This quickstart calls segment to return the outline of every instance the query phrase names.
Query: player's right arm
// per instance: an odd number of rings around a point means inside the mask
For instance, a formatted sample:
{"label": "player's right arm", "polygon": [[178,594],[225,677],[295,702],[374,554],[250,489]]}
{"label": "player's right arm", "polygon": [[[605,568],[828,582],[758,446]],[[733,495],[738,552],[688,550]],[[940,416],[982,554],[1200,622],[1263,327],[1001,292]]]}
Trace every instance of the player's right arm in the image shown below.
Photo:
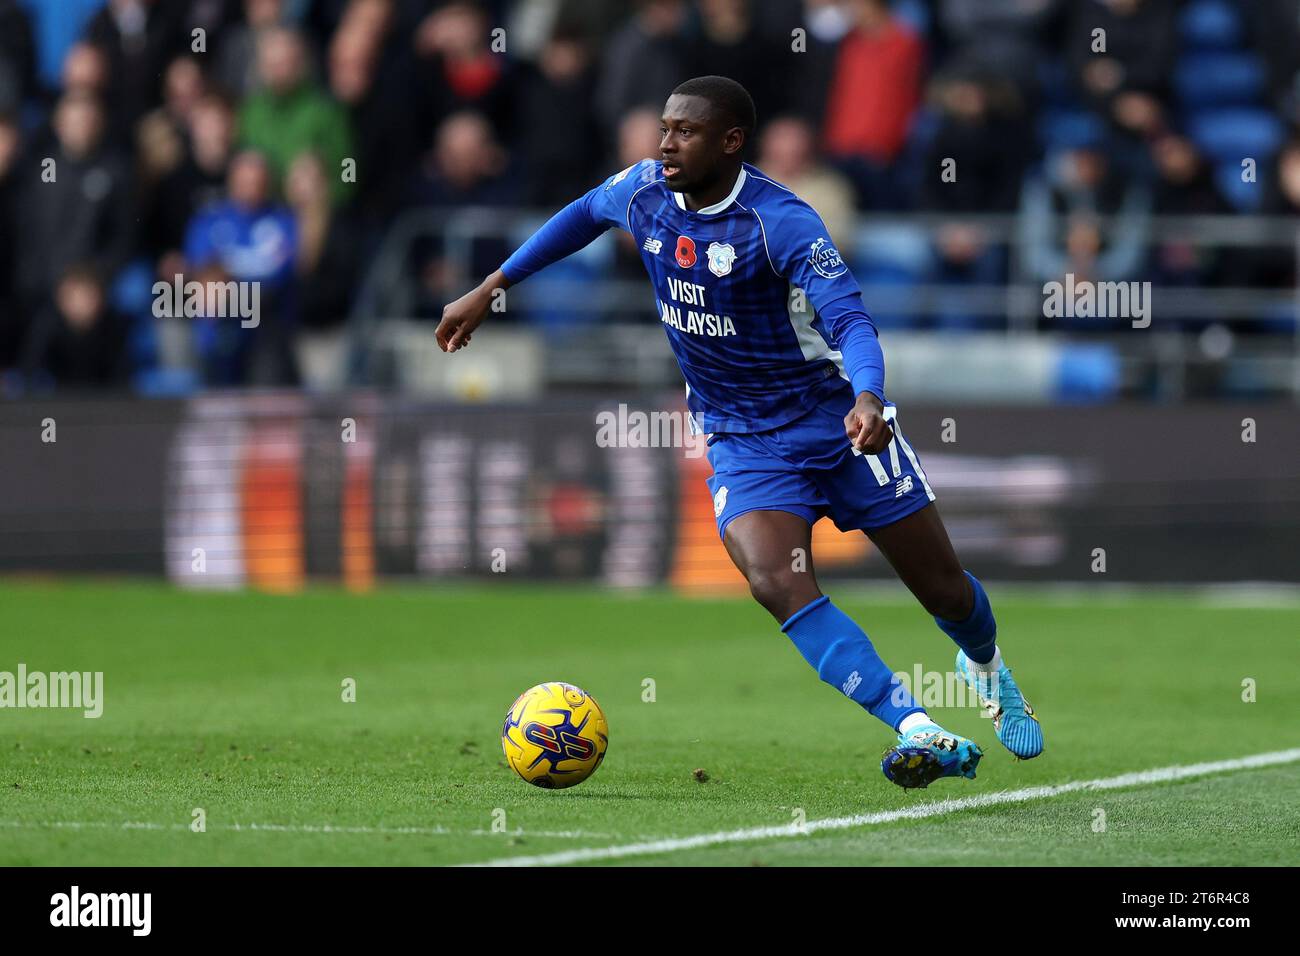
{"label": "player's right arm", "polygon": [[435,334],[440,348],[445,352],[453,352],[469,343],[472,333],[486,318],[496,291],[517,283],[548,265],[584,248],[612,226],[630,227],[627,220],[629,203],[636,190],[655,177],[655,163],[649,159],[624,170],[571,203],[551,218],[496,271],[473,290],[446,306]]}

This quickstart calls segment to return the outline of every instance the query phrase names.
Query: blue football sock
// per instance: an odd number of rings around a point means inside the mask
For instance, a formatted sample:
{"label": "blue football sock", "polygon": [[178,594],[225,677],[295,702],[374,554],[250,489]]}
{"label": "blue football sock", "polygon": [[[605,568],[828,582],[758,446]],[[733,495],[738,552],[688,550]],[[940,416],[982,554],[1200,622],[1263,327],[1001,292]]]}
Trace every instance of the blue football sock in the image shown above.
{"label": "blue football sock", "polygon": [[996,649],[996,624],[986,592],[978,579],[968,571],[963,571],[971,584],[974,597],[973,609],[963,621],[951,621],[935,616],[936,623],[966,654],[969,659],[977,663],[987,663],[992,660]]}
{"label": "blue football sock", "polygon": [[904,716],[924,710],[914,700],[907,689],[882,661],[866,634],[855,622],[832,604],[828,596],[822,596],[795,613],[782,626],[802,655],[817,671],[819,677],[845,694],[896,731]]}

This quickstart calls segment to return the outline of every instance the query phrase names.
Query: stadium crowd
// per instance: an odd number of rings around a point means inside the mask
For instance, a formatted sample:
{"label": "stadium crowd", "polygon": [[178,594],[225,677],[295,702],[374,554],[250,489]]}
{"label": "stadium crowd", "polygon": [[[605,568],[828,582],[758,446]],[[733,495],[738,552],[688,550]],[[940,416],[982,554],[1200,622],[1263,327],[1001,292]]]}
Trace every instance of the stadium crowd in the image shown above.
{"label": "stadium crowd", "polygon": [[[1007,244],[955,218],[914,262],[854,249],[858,216],[866,211],[1015,214],[1027,240],[1024,268],[1038,282],[1064,273],[1189,285],[1294,285],[1294,251],[1236,253],[1146,236],[1151,215],[1247,212],[1284,216],[1300,213],[1300,0],[641,0],[524,0],[492,3],[449,0],[0,0],[0,366],[6,395],[59,388],[127,386],[155,395],[202,385],[301,383],[325,388],[343,381],[347,320],[363,277],[387,229],[408,208],[558,208],[628,163],[657,154],[659,111],[668,90],[687,77],[715,72],[736,78],[754,94],[761,122],[748,158],[817,207],[862,280],[985,284],[1008,280]],[[228,321],[155,316],[152,284],[178,276],[261,283],[261,321],[252,331]],[[425,290],[417,311],[430,318],[474,276],[457,275],[436,240],[415,245],[409,265]],[[638,270],[633,246],[621,251],[620,269]],[[958,160],[956,180],[939,176],[945,158]],[[491,269],[509,249],[482,251]]]}

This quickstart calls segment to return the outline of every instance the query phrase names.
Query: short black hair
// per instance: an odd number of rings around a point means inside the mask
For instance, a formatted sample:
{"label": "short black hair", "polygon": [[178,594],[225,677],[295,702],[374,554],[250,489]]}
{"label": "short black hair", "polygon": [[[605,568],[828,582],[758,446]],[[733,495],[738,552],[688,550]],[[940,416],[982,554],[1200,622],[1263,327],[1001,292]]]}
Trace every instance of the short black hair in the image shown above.
{"label": "short black hair", "polygon": [[743,85],[727,77],[712,75],[689,79],[672,90],[672,95],[696,96],[707,100],[723,114],[728,128],[739,127],[744,130],[747,139],[752,135],[757,123],[756,109],[752,98]]}

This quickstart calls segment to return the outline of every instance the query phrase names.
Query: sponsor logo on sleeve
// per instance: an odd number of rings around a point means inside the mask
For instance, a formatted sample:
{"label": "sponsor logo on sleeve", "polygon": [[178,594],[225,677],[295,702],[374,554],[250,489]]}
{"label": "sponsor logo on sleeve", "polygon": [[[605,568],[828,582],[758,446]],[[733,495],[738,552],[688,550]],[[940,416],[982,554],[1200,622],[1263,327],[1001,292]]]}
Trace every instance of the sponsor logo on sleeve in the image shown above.
{"label": "sponsor logo on sleeve", "polygon": [[835,247],[823,236],[810,245],[809,262],[815,271],[824,278],[833,279],[845,274],[848,270],[846,265]]}

